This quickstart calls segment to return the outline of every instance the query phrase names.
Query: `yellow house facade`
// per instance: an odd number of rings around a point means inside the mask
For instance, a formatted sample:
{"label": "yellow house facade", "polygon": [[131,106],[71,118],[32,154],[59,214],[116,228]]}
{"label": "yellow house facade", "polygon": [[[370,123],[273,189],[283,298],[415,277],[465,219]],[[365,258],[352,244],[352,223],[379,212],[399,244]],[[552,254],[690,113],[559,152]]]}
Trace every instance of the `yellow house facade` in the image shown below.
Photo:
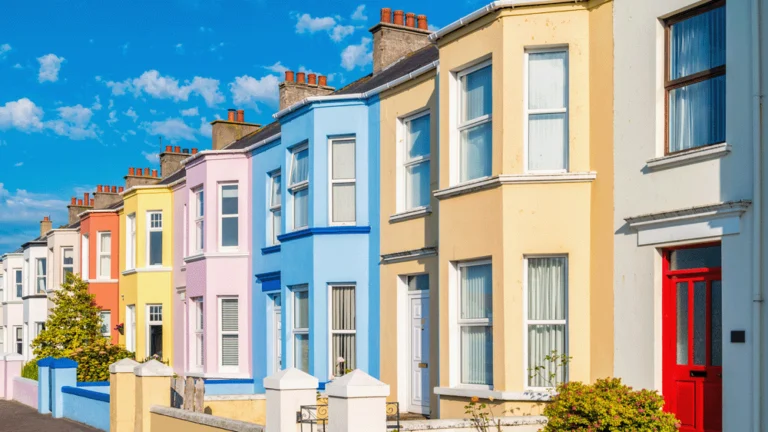
{"label": "yellow house facade", "polygon": [[133,186],[123,193],[124,206],[120,213],[120,242],[121,246],[120,261],[119,306],[124,313],[124,329],[118,342],[135,352],[139,360],[155,355],[171,365],[173,360],[172,291],[172,193],[168,186],[162,185]]}
{"label": "yellow house facade", "polygon": [[[465,405],[472,396],[493,400],[492,405],[511,414],[538,413],[547,388],[566,379],[590,382],[613,374],[612,210],[612,72],[612,1],[606,0],[554,4],[505,6],[497,3],[438,31],[431,37],[439,49],[439,149],[432,163],[438,166],[438,183],[433,194],[439,204],[437,271],[437,313],[431,319],[440,330],[437,357],[440,366],[435,391],[439,418],[464,418]],[[571,357],[567,366],[545,359],[554,352]],[[382,228],[382,246],[387,237]]]}

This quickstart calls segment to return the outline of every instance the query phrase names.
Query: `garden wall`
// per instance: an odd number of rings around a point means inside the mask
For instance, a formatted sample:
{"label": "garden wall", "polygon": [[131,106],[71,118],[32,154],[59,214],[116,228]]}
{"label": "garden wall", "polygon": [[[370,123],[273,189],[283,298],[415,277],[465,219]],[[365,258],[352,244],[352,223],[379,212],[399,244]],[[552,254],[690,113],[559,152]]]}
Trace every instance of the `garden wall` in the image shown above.
{"label": "garden wall", "polygon": [[205,395],[249,395],[254,394],[254,379],[205,379],[204,381]]}
{"label": "garden wall", "polygon": [[84,424],[106,431],[110,431],[110,394],[91,390],[90,387],[72,387],[66,386],[61,389],[63,400],[63,412],[65,417]]}
{"label": "garden wall", "polygon": [[38,408],[38,381],[17,376],[12,378],[13,382],[13,399],[23,404],[36,409]]}

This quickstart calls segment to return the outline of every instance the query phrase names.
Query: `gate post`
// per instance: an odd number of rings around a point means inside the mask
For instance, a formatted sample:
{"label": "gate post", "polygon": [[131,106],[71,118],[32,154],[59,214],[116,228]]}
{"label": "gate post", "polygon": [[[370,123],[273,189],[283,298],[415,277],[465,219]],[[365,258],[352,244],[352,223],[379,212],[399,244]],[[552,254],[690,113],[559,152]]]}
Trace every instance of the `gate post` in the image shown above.
{"label": "gate post", "polygon": [[173,369],[155,360],[151,360],[134,368],[136,394],[134,427],[135,432],[148,432],[151,430],[150,425],[150,408],[153,404],[165,407],[170,407],[170,395],[171,378],[173,375]]}
{"label": "gate post", "polygon": [[328,396],[328,432],[355,432],[359,431],[382,432],[386,431],[386,398],[390,393],[389,386],[360,370],[356,370],[326,385],[326,392]]}
{"label": "gate post", "polygon": [[317,395],[318,379],[295,368],[290,368],[281,371],[269,377],[264,378],[264,386],[266,390],[266,432],[295,432],[300,430],[297,420],[297,414],[302,406],[317,405]]}
{"label": "gate post", "polygon": [[133,432],[135,427],[134,423],[136,396],[136,388],[134,370],[140,364],[132,359],[125,358],[118,361],[109,366],[110,378],[110,432]]}
{"label": "gate post", "polygon": [[51,401],[50,368],[55,360],[54,358],[49,356],[37,361],[38,369],[38,412],[42,414],[47,414],[51,413]]}

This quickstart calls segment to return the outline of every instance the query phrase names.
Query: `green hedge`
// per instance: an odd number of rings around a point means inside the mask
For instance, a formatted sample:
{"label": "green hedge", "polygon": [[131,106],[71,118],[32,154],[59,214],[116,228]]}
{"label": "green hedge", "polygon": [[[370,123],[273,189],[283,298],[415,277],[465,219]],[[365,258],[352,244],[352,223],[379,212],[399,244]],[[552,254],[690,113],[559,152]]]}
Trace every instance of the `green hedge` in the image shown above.
{"label": "green hedge", "polygon": [[37,381],[38,379],[38,370],[37,359],[32,359],[32,360],[24,364],[22,368],[21,375],[22,377]]}

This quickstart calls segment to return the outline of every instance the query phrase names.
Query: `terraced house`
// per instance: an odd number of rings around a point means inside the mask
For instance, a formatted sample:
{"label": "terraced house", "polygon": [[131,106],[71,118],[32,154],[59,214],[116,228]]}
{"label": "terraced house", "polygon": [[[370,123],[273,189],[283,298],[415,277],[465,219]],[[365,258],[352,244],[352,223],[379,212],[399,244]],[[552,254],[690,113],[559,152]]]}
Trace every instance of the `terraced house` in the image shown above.
{"label": "terraced house", "polygon": [[3,331],[0,337],[4,342],[5,352],[9,352],[23,355],[24,351],[23,322],[23,278],[22,269],[23,257],[21,248],[12,252],[4,254],[1,258],[3,270],[3,277],[0,286],[2,289],[2,317]]}

